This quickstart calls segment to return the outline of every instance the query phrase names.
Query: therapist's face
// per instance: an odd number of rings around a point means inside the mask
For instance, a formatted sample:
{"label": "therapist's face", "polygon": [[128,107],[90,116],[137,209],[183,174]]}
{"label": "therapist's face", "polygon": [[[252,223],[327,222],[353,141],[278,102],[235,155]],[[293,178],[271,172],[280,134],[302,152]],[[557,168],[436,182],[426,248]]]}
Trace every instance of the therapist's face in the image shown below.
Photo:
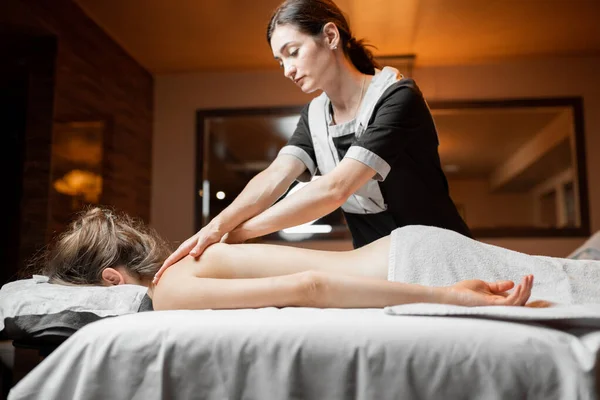
{"label": "therapist's face", "polygon": [[330,47],[325,44],[325,41],[302,32],[292,25],[280,25],[275,28],[271,38],[271,46],[274,56],[284,71],[284,75],[291,80],[305,93],[310,93],[323,88],[323,83],[331,79],[332,69],[328,67],[332,65],[335,56]]}

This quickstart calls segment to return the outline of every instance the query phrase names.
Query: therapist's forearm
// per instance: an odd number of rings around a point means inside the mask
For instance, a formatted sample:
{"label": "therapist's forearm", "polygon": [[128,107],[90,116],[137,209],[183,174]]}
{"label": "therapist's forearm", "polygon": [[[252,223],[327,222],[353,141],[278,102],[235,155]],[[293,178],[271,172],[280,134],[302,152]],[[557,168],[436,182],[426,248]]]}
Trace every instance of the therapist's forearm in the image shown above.
{"label": "therapist's forearm", "polygon": [[229,232],[245,221],[264,211],[276,201],[286,191],[289,186],[287,181],[271,171],[265,170],[254,177],[230,205],[210,222],[214,224],[223,232]]}
{"label": "therapist's forearm", "polygon": [[312,221],[328,214],[340,207],[346,200],[346,196],[325,177],[312,182],[291,196],[287,197],[271,207],[240,225],[233,233],[240,239],[245,240],[265,235],[288,227],[295,226]]}

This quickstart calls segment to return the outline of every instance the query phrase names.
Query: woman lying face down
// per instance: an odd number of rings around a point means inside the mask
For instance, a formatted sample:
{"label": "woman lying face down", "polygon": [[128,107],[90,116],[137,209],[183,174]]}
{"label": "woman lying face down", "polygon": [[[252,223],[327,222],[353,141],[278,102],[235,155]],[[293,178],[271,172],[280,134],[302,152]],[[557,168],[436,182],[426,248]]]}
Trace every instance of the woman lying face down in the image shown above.
{"label": "woman lying face down", "polygon": [[36,261],[43,265],[39,273],[48,276],[53,283],[80,285],[109,285],[132,284],[147,286],[156,310],[177,309],[224,309],[297,306],[324,308],[368,308],[410,303],[440,303],[470,306],[497,305],[525,305],[531,293],[533,275],[526,275],[516,287],[512,281],[485,282],[477,279],[461,281],[451,286],[437,287],[387,281],[390,240],[388,236],[353,251],[319,251],[275,245],[255,244],[230,244],[218,243],[211,246],[197,259],[188,256],[169,268],[155,287],[151,282],[154,276],[171,251],[168,245],[152,230],[127,215],[101,208],[93,208],[81,213],[63,234],[58,237]]}

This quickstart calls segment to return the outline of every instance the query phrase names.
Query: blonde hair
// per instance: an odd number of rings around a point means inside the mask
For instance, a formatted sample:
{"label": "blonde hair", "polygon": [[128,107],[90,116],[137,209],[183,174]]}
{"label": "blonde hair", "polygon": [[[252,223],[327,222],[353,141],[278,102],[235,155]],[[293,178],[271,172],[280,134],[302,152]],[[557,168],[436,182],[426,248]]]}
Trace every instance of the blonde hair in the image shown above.
{"label": "blonde hair", "polygon": [[30,263],[31,270],[49,277],[51,282],[55,283],[77,285],[102,285],[102,271],[107,268],[124,267],[131,275],[144,282],[149,283],[171,251],[168,245],[154,230],[147,227],[142,222],[123,213],[119,213],[107,208],[94,207],[82,211],[63,233],[56,238],[47,248]]}

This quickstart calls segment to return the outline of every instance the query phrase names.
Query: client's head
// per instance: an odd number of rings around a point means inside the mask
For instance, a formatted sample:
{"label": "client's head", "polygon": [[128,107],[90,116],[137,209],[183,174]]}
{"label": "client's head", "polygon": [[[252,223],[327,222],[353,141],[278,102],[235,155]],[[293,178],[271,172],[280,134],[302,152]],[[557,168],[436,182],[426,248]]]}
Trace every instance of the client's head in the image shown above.
{"label": "client's head", "polygon": [[43,253],[34,260],[35,264],[41,263],[40,273],[49,277],[51,282],[56,283],[76,285],[103,285],[136,284],[148,286],[154,275],[171,252],[166,242],[160,238],[154,230],[148,228],[140,221],[134,219],[125,214],[108,209],[95,207],[82,211],[63,233],[57,237]]}

